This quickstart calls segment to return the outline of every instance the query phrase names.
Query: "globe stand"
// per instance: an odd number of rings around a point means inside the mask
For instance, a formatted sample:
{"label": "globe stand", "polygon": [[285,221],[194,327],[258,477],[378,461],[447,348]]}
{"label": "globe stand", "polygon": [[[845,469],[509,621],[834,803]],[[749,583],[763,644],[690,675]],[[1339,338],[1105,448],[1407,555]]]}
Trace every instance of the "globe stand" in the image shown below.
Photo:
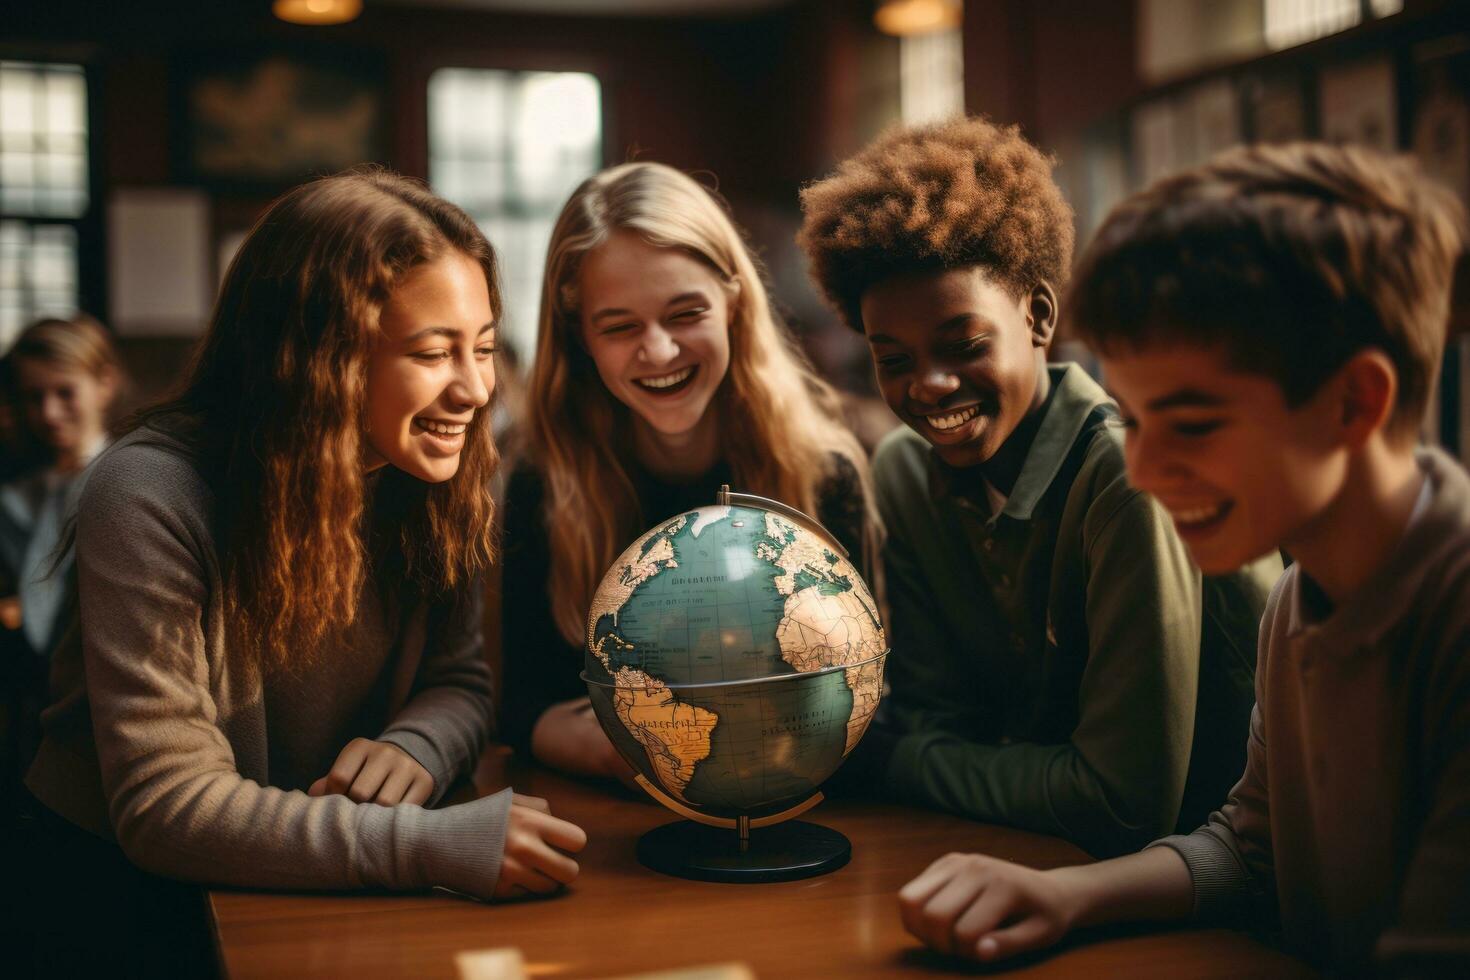
{"label": "globe stand", "polygon": [[637,857],[644,866],[667,875],[701,881],[737,883],[761,883],[796,880],[821,875],[844,866],[852,856],[849,839],[835,830],[805,821],[790,821],[757,832],[743,841],[731,832],[684,820],[658,827],[642,836],[637,845]]}
{"label": "globe stand", "polygon": [[842,868],[851,858],[851,844],[842,833],[823,826],[791,818],[809,810],[824,799],[820,791],[798,805],[780,813],[755,819],[743,815],[733,819],[703,815],[674,799],[639,774],[636,781],[656,800],[689,819],[661,826],[642,835],[637,846],[637,858],[648,868],[672,876],[695,880],[737,883],[759,883],[797,880],[821,875]]}

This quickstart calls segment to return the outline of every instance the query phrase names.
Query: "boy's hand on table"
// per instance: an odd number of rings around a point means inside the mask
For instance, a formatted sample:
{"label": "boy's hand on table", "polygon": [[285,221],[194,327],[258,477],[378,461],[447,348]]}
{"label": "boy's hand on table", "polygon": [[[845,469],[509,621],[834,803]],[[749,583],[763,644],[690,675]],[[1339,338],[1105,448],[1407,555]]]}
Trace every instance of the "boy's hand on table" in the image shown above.
{"label": "boy's hand on table", "polygon": [[494,898],[513,898],[536,894],[549,894],[572,882],[578,876],[579,866],[569,855],[583,850],[587,840],[585,832],[574,824],[552,816],[546,800],[514,793],[510,809],[502,866],[493,893]]}
{"label": "boy's hand on table", "polygon": [[392,806],[402,803],[423,805],[433,792],[433,779],[429,772],[406,752],[390,743],[356,737],[342,750],[328,774],[315,781],[308,790],[309,796],[345,795],[356,802]]}
{"label": "boy's hand on table", "polygon": [[1072,928],[1077,916],[1071,892],[1048,873],[976,854],[953,853],[940,858],[900,890],[898,898],[903,923],[910,933],[938,952],[984,961],[993,961],[1054,944]]}

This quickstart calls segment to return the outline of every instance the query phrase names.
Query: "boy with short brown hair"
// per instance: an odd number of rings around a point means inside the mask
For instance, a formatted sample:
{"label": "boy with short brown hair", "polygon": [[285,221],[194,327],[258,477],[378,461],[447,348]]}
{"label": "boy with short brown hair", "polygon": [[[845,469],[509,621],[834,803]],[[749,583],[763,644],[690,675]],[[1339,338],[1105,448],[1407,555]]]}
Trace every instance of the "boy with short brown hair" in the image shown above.
{"label": "boy with short brown hair", "polygon": [[935,863],[899,894],[909,930],[937,948],[987,961],[1049,944],[1073,927],[1127,919],[1280,920],[1287,947],[1339,971],[1385,968],[1417,973],[1463,970],[1470,947],[1470,479],[1452,458],[1414,444],[1443,350],[1453,267],[1462,245],[1462,208],[1407,162],[1356,149],[1300,144],[1234,150],[1194,171],[1163,180],[1113,211],[1081,263],[1070,306],[1077,330],[1097,350],[1126,419],[1130,478],[1165,505],[1202,570],[1219,573],[1279,547],[1297,560],[1274,589],[1261,626],[1257,683],[1245,772],[1225,805],[1192,834],[1164,838],[1138,854],[1095,865],[1039,872],[975,855],[951,855]]}

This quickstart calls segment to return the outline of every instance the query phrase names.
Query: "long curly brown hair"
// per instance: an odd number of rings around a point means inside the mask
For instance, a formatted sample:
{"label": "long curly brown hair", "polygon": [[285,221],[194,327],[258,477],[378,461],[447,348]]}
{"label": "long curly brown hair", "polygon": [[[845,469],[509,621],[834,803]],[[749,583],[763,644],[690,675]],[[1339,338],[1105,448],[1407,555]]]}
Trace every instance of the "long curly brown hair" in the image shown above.
{"label": "long curly brown hair", "polygon": [[860,304],[865,289],[889,277],[912,272],[930,272],[978,265],[1017,295],[1044,280],[1060,290],[1068,276],[1073,246],[1073,214],[1052,177],[1053,161],[1025,139],[1016,126],[998,126],[981,117],[957,118],[935,124],[890,129],[827,176],[801,190],[804,222],[797,239],[809,259],[812,277],[851,329],[862,331]]}
{"label": "long curly brown hair", "polygon": [[475,414],[454,479],[429,485],[390,468],[377,481],[370,520],[363,447],[367,359],[380,337],[378,316],[386,299],[407,270],[454,250],[482,266],[496,318],[502,310],[495,253],[470,217],[414,181],[375,168],[346,172],[299,186],[275,201],[251,231],[230,266],[208,330],[180,396],[146,413],[144,419],[172,418],[187,429],[216,497],[215,525],[232,635],[265,670],[286,669],[309,660],[350,624],[369,579],[390,580],[397,595],[463,599],[493,558],[491,478],[498,461],[487,411]]}

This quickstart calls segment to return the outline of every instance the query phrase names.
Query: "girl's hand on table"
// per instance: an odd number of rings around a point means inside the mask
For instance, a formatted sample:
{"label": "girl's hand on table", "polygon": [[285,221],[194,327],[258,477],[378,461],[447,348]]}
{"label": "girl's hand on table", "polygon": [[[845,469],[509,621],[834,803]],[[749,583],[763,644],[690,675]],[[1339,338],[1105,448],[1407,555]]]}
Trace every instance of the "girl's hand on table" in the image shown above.
{"label": "girl's hand on table", "polygon": [[582,697],[558,703],[545,710],[537,721],[532,733],[532,754],[539,762],[567,772],[620,779],[630,785],[634,773],[614,747],[602,728],[589,699]]}
{"label": "girl's hand on table", "polygon": [[513,898],[536,894],[543,895],[552,893],[575,880],[579,872],[579,864],[569,855],[582,851],[587,841],[585,832],[576,825],[551,815],[549,804],[542,798],[514,794],[510,809],[502,865],[493,893],[494,898]]}
{"label": "girl's hand on table", "polygon": [[307,791],[310,796],[342,794],[359,803],[370,802],[385,806],[392,806],[402,803],[421,805],[427,801],[435,787],[430,773],[406,752],[390,743],[356,737],[343,749],[327,775],[315,781]]}

